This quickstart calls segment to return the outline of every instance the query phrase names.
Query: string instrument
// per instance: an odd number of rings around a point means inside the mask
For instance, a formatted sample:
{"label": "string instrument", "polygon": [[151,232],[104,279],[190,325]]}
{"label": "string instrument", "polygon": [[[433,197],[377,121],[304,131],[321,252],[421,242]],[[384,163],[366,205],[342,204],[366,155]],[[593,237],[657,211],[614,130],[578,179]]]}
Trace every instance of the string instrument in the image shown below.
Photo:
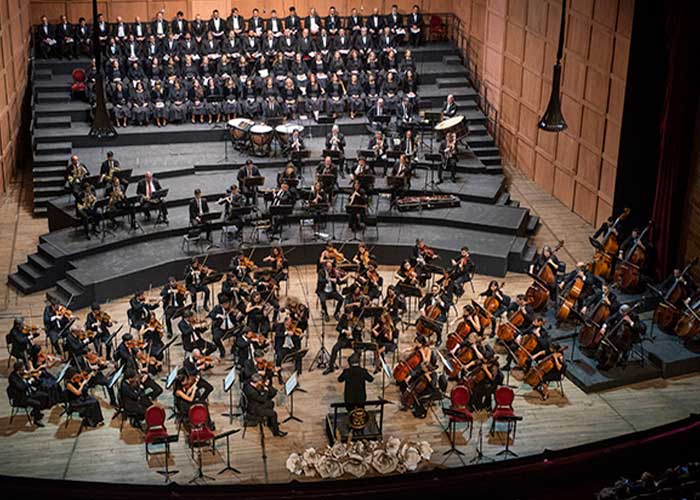
{"label": "string instrument", "polygon": [[[621,318],[619,322],[602,337],[595,356],[601,370],[608,370],[614,367],[622,356],[631,349],[634,341],[634,334],[628,322]],[[642,303],[639,302],[633,306],[628,315]]]}
{"label": "string instrument", "polygon": [[441,314],[440,308],[436,305],[429,305],[421,315],[419,319],[416,323],[416,332],[418,335],[422,335],[426,337],[429,337],[435,332],[427,325],[430,324],[436,325],[437,321]]}
{"label": "string instrument", "polygon": [[[501,306],[502,300],[497,293],[494,293],[490,296],[486,297],[483,303],[483,308],[491,314],[492,314]],[[505,282],[502,282],[499,286],[498,290],[495,292],[500,292],[505,285]]]}
{"label": "string instrument", "polygon": [[473,393],[476,387],[487,379],[491,380],[494,375],[491,371],[491,368],[495,368],[496,372],[498,369],[498,362],[496,358],[483,361],[479,360],[476,364],[462,379],[459,383],[466,386]]}
{"label": "string instrument", "polygon": [[28,336],[30,341],[34,338],[38,337],[41,333],[43,329],[36,325],[32,325],[24,324],[20,331],[21,333]]}
{"label": "string instrument", "polygon": [[[527,384],[534,388],[542,384],[544,377],[550,372],[558,368],[556,358],[569,347],[565,345],[563,348],[546,356],[535,365],[528,370],[525,375],[524,380]],[[565,361],[562,355],[560,363],[564,365]]]}
{"label": "string instrument", "polygon": [[281,371],[281,367],[277,367],[272,361],[264,360],[266,359],[256,360],[255,366],[258,371],[270,371],[276,374]]}
{"label": "string instrument", "polygon": [[137,359],[139,363],[143,366],[152,366],[155,368],[160,368],[163,363],[153,356],[148,355],[146,352],[142,351],[136,354]]}
{"label": "string instrument", "polygon": [[130,340],[125,342],[125,345],[130,349],[143,349],[145,346],[144,340],[134,338]]}
{"label": "string instrument", "polygon": [[447,336],[446,342],[446,346],[447,350],[451,353],[467,338],[472,329],[471,325],[464,319],[459,322],[455,331]]}
{"label": "string instrument", "polygon": [[679,277],[675,279],[672,285],[664,295],[661,301],[654,312],[654,321],[662,331],[669,332],[673,331],[682,314],[679,308],[686,297],[688,292],[687,288],[684,284],[683,279],[685,275],[696,263],[698,259],[697,257],[685,266]]}
{"label": "string instrument", "polygon": [[571,311],[575,306],[577,301],[580,296],[585,284],[583,277],[577,276],[568,291],[559,309],[556,314],[556,320],[561,321],[565,320],[568,318]]}
{"label": "string instrument", "polygon": [[608,279],[612,268],[612,263],[614,256],[618,253],[619,247],[619,242],[617,236],[617,228],[620,223],[629,216],[630,209],[626,208],[608,228],[599,247],[597,244],[596,249],[592,262],[590,264],[590,270],[595,276],[599,276]]}
{"label": "string instrument", "polygon": [[624,257],[622,261],[617,264],[614,275],[614,281],[622,291],[630,291],[636,289],[639,284],[641,274],[641,270],[646,260],[646,251],[642,241],[647,232],[651,226],[651,220],[648,226],[645,228]]}
{"label": "string instrument", "polygon": [[104,323],[111,324],[112,322],[111,316],[106,312],[100,310],[94,314],[95,319],[100,322]]}
{"label": "string instrument", "polygon": [[517,363],[520,368],[525,368],[530,360],[532,360],[532,353],[537,348],[538,342],[538,337],[533,333],[522,335],[520,342],[516,346],[514,353],[514,357]]}
{"label": "string instrument", "polygon": [[257,344],[259,348],[263,348],[267,346],[268,340],[266,336],[264,335],[253,332],[247,332],[244,337],[251,343]]}
{"label": "string instrument", "polygon": [[244,268],[251,272],[257,269],[257,267],[253,261],[253,260],[248,257],[244,256],[241,256],[239,262],[239,267]]}
{"label": "string instrument", "polygon": [[[539,310],[546,305],[550,295],[550,288],[556,284],[556,275],[552,268],[553,261],[551,257],[541,266],[536,275],[532,276],[534,280],[532,284],[527,290],[525,294],[531,306],[535,311]],[[552,251],[552,256],[560,249],[564,246],[564,240],[560,240],[557,245]]]}
{"label": "string instrument", "polygon": [[383,311],[380,317],[380,322],[374,330],[378,338],[381,338],[387,341],[392,341],[394,334],[394,323],[392,317],[387,311]]}
{"label": "string instrument", "polygon": [[94,371],[86,372],[88,371],[82,371],[76,373],[72,376],[70,380],[72,384],[78,386],[89,381],[93,377],[96,372]]}
{"label": "string instrument", "polygon": [[82,341],[91,340],[95,337],[96,333],[92,330],[88,329],[87,330],[83,329],[78,330],[80,331],[75,332],[76,337]]}
{"label": "string instrument", "polygon": [[185,295],[185,296],[189,294],[189,292],[186,287],[186,285],[181,283],[177,283],[175,287],[175,290],[177,294],[181,295]]}
{"label": "string instrument", "polygon": [[700,335],[700,301],[698,301],[692,306],[685,303],[686,310],[676,324],[674,331],[675,334],[685,339],[689,339]]}
{"label": "string instrument", "polygon": [[69,320],[71,320],[75,318],[73,311],[62,305],[57,305],[54,309],[55,315],[63,318]]}
{"label": "string instrument", "polygon": [[393,370],[393,378],[398,383],[404,383],[408,377],[414,374],[421,365],[423,360],[421,352],[419,350],[415,350],[411,355],[404,360],[397,363]]}
{"label": "string instrument", "polygon": [[504,342],[509,342],[514,340],[519,328],[524,324],[526,318],[522,308],[519,308],[513,312],[509,318],[504,322],[500,324],[497,330],[497,337]]}
{"label": "string instrument", "polygon": [[492,314],[484,308],[474,300],[472,300],[472,304],[476,312],[482,331],[491,325],[493,318]]}
{"label": "string instrument", "polygon": [[161,337],[163,336],[164,332],[164,328],[162,323],[155,317],[153,317],[146,325],[148,330],[154,331],[157,334]]}
{"label": "string instrument", "polygon": [[97,366],[101,368],[108,366],[108,362],[106,358],[102,356],[100,356],[93,352],[90,351],[85,354],[85,358],[89,364],[93,366]]}
{"label": "string instrument", "polygon": [[459,375],[463,367],[475,359],[476,357],[473,347],[471,345],[467,345],[458,349],[455,353],[450,355],[450,363],[453,369],[447,373],[450,379],[456,379]]}
{"label": "string instrument", "polygon": [[587,317],[583,319],[583,324],[580,329],[578,338],[579,342],[582,347],[590,347],[597,344],[599,340],[595,340],[602,324],[609,318],[611,310],[611,305],[607,295],[603,295]]}

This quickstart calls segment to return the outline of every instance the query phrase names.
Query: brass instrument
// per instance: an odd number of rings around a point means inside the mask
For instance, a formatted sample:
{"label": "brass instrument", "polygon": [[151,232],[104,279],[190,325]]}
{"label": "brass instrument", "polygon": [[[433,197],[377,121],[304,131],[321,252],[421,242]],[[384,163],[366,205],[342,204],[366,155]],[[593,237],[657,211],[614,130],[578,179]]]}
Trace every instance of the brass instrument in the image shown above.
{"label": "brass instrument", "polygon": [[82,181],[82,180],[88,173],[87,169],[80,163],[76,165],[72,165],[70,174],[67,179],[69,184],[72,184],[78,181]]}
{"label": "brass instrument", "polygon": [[88,210],[93,208],[97,200],[95,195],[92,190],[88,190],[85,194],[81,203],[80,201],[77,205],[78,210]]}
{"label": "brass instrument", "polygon": [[108,203],[108,209],[113,210],[117,204],[121,202],[125,199],[125,195],[122,189],[120,184],[119,184],[111,190]]}

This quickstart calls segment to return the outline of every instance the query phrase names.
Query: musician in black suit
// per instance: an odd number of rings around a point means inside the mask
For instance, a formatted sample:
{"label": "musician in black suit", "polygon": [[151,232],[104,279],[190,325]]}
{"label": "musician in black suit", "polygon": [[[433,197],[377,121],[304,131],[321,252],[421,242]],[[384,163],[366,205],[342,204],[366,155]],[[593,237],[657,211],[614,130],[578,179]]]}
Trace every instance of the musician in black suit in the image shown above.
{"label": "musician in black suit", "polygon": [[370,35],[374,38],[378,37],[381,33],[385,25],[385,18],[379,14],[379,9],[375,7],[371,15],[367,18],[366,25],[368,29]]}
{"label": "musician in black suit", "polygon": [[181,335],[182,345],[185,352],[193,352],[196,350],[203,352],[205,356],[217,350],[216,346],[203,338],[202,333],[206,331],[206,327],[198,325],[196,321],[195,314],[191,309],[184,313],[182,318],[178,325]]}
{"label": "musician in black suit", "polygon": [[231,305],[231,299],[226,295],[217,306],[216,305],[208,315],[212,322],[212,335],[214,343],[218,349],[220,358],[225,358],[225,348],[223,344],[223,337],[229,333],[237,324],[235,313]]}
{"label": "musician in black suit", "polygon": [[[274,328],[275,334],[274,340],[275,358],[275,366],[280,367],[283,359],[291,353],[301,351],[301,330],[295,330],[293,321],[291,316],[287,316],[283,322],[276,324]],[[295,369],[296,373],[301,373],[302,369],[301,357],[295,358]]]}
{"label": "musician in black suit", "polygon": [[285,17],[284,23],[285,29],[288,29],[294,36],[300,31],[301,27],[301,21],[299,17],[296,12],[295,6],[289,7],[289,16]]}
{"label": "musician in black suit", "polygon": [[182,11],[178,11],[175,18],[171,24],[171,31],[174,35],[175,39],[180,39],[188,30],[188,24],[186,20]]}
{"label": "musician in black suit", "polygon": [[224,36],[225,26],[225,22],[219,15],[219,10],[213,10],[212,17],[209,21],[208,25],[208,29],[218,41],[220,39]]}
{"label": "musician in black suit", "polygon": [[111,36],[116,40],[123,43],[129,35],[130,31],[130,26],[124,22],[121,16],[116,16],[116,22],[112,25],[111,32]]}
{"label": "musician in black suit", "polygon": [[227,19],[226,28],[230,31],[234,31],[235,35],[238,36],[245,30],[245,21],[243,17],[239,13],[238,9],[235,6],[231,11],[231,15]]}
{"label": "musician in black suit", "polygon": [[336,369],[335,364],[337,357],[342,349],[351,347],[354,341],[361,341],[362,321],[356,308],[346,308],[345,312],[340,318],[336,327],[338,334],[338,339],[331,349],[330,360],[328,365],[322,374],[326,375],[332,372]]}
{"label": "musician in black suit", "polygon": [[372,51],[374,47],[374,43],[373,39],[371,35],[368,31],[367,27],[363,26],[360,30],[355,40],[354,47],[359,53],[361,56],[366,57],[370,51]]}
{"label": "musician in black suit", "polygon": [[209,213],[208,201],[203,197],[200,189],[196,188],[194,192],[194,197],[189,204],[189,220],[192,227],[204,226],[206,230],[206,235],[208,240],[211,240],[211,226],[204,220],[203,216]]}
{"label": "musician in black suit", "polygon": [[260,172],[257,166],[255,166],[252,160],[248,159],[243,167],[241,167],[238,172],[237,177],[240,192],[245,196],[247,203],[257,204],[257,186],[246,186],[246,179],[253,177],[260,177]]}
{"label": "musician in black suit", "polygon": [[38,427],[43,427],[44,425],[41,421],[43,417],[41,410],[49,407],[49,397],[47,393],[37,389],[31,384],[30,379],[25,379],[24,375],[25,367],[23,361],[15,361],[12,372],[8,377],[8,384],[7,393],[16,406],[31,407],[31,416],[34,424]]}
{"label": "musician in black suit", "polygon": [[360,366],[360,355],[354,352],[348,359],[349,367],[344,369],[338,378],[338,382],[344,382],[344,401],[349,412],[356,408],[362,408],[367,400],[366,389],[366,383],[374,380],[372,375],[364,368]]}
{"label": "musician in black suit", "polygon": [[244,384],[243,391],[247,400],[246,414],[264,420],[272,431],[274,436],[279,437],[283,437],[288,434],[280,429],[277,414],[274,408],[274,399],[278,391],[264,380],[260,374],[256,373]]}
{"label": "musician in black suit", "polygon": [[57,43],[54,27],[49,24],[47,16],[41,16],[41,22],[37,28],[36,37],[36,45],[39,51],[40,56],[45,59],[52,57],[55,51]]}
{"label": "musician in black suit", "polygon": [[140,426],[140,421],[144,420],[146,411],[153,403],[154,398],[147,396],[141,382],[141,378],[137,371],[128,368],[125,372],[119,388],[120,402],[127,416],[133,418]]}
{"label": "musician in black suit", "polygon": [[336,305],[334,313],[334,317],[337,321],[343,302],[343,297],[339,292],[339,284],[342,280],[332,261],[328,261],[319,269],[317,277],[316,293],[320,301],[324,321],[329,321],[329,317],[326,302],[330,299],[336,300]]}
{"label": "musician in black suit", "polygon": [[250,32],[252,31],[256,37],[260,37],[265,29],[264,25],[264,21],[259,15],[259,11],[256,7],[252,11],[252,16],[248,22],[248,31]]}
{"label": "musician in black suit", "polygon": [[77,25],[74,30],[76,53],[76,58],[79,52],[87,55],[91,54],[92,38],[91,28],[84,17],[80,17]]}
{"label": "musician in black suit", "polygon": [[59,58],[64,57],[70,59],[73,57],[77,57],[77,46],[74,34],[74,28],[72,24],[68,22],[66,15],[60,15],[60,22],[56,25],[55,33],[58,49]]}
{"label": "musician in black suit", "polygon": [[168,23],[163,16],[163,12],[159,11],[156,16],[156,19],[152,22],[151,29],[151,33],[159,40],[163,41],[169,32],[170,32]]}
{"label": "musician in black suit", "polygon": [[411,46],[416,47],[420,46],[421,37],[421,33],[423,22],[422,16],[419,11],[419,5],[413,5],[412,9],[412,13],[407,16],[407,24],[409,28],[409,42]]}
{"label": "musician in black suit", "polygon": [[140,205],[144,208],[144,212],[147,221],[150,221],[150,208],[158,208],[160,213],[160,217],[165,224],[169,223],[167,215],[168,213],[163,198],[153,198],[152,194],[162,189],[160,183],[149,170],[145,174],[143,179],[137,184],[137,193],[141,198]]}
{"label": "musician in black suit", "polygon": [[322,28],[322,24],[321,19],[318,15],[315,8],[311,6],[309,13],[309,15],[304,18],[304,29],[308,31],[311,35],[315,35],[319,33]]}
{"label": "musician in black suit", "polygon": [[355,232],[361,231],[366,221],[368,198],[359,181],[354,181],[353,186],[353,190],[348,200],[348,207],[364,207],[363,209],[353,210],[349,216],[349,226],[352,231]]}
{"label": "musician in black suit", "polygon": [[356,8],[352,8],[350,14],[347,19],[347,29],[351,37],[354,38],[360,34],[361,29],[364,25],[364,21],[361,15],[359,15]]}
{"label": "musician in black suit", "polygon": [[455,116],[457,112],[457,106],[455,102],[454,94],[449,94],[446,99],[446,102],[442,112],[444,118],[451,118]]}

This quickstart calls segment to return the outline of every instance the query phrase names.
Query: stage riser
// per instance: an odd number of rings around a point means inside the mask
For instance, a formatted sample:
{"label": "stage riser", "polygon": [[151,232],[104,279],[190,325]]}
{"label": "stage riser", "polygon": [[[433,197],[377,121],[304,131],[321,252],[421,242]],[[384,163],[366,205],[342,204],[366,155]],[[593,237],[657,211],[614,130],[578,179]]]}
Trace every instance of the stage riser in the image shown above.
{"label": "stage riser", "polygon": [[[184,270],[192,257],[183,255],[183,257],[157,266],[127,274],[114,279],[88,284],[78,283],[72,279],[67,280],[71,287],[77,286],[82,288],[82,294],[72,298],[71,307],[75,309],[87,306],[96,301],[103,302],[128,295],[139,289],[146,289],[150,286],[160,286],[167,281],[169,276],[174,276],[179,280],[184,278]],[[411,255],[412,247],[406,246],[385,245],[372,242],[373,252],[382,265],[398,266],[405,259]],[[324,246],[323,242],[292,245],[296,249],[289,252],[288,258],[290,266],[303,265],[314,265]],[[499,259],[474,254],[473,258],[477,266],[483,273],[496,276],[504,276],[506,271],[505,262]],[[234,251],[215,251],[208,256],[208,265],[216,269],[226,269]],[[56,290],[49,292],[49,295],[65,301],[71,295],[70,291],[59,286]],[[255,247],[252,259],[260,259],[269,254],[270,247]],[[441,250],[440,253],[445,261],[458,256],[458,252]],[[349,244],[344,246],[344,253],[353,253],[356,249],[355,245]],[[282,244],[283,248],[287,249],[291,246]],[[217,292],[220,285],[216,283],[215,289]]]}

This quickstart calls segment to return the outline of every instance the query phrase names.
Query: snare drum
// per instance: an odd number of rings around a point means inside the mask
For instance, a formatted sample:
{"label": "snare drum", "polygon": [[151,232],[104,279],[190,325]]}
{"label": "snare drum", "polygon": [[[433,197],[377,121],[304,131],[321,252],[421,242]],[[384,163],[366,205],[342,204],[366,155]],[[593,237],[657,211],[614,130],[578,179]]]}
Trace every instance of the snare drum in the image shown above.
{"label": "snare drum", "polygon": [[445,120],[439,123],[434,127],[435,131],[436,131],[444,135],[448,133],[455,133],[457,138],[465,137],[468,133],[467,122],[465,117],[460,115]]}
{"label": "snare drum", "polygon": [[274,129],[280,142],[283,146],[287,144],[294,130],[298,130],[301,134],[305,128],[301,125],[293,124],[283,124],[278,126]]}
{"label": "snare drum", "polygon": [[254,124],[254,122],[248,119],[244,118],[236,118],[229,121],[228,120],[228,124],[230,131],[231,136],[233,140],[239,141],[244,140],[251,128]]}
{"label": "snare drum", "polygon": [[254,146],[266,146],[271,142],[272,138],[272,127],[262,124],[258,124],[251,127],[249,131],[250,135],[250,140]]}

